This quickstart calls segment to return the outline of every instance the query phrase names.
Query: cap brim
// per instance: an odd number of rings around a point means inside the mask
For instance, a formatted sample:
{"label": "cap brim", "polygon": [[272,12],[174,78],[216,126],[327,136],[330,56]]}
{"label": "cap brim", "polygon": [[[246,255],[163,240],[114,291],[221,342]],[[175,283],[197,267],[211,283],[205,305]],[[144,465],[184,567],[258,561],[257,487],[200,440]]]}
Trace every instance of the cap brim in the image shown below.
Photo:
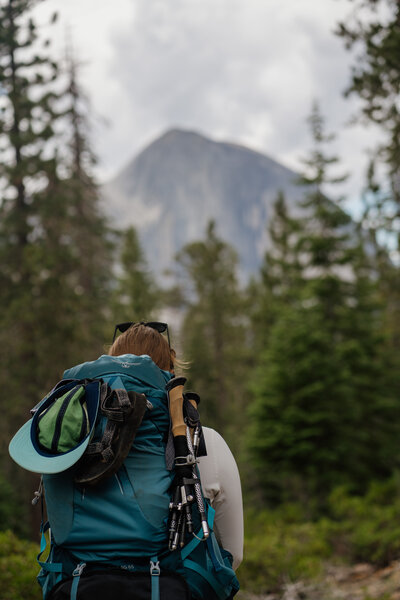
{"label": "cap brim", "polygon": [[42,455],[38,453],[32,442],[31,435],[31,427],[33,419],[31,419],[21,427],[12,439],[9,445],[9,453],[12,459],[20,466],[32,472],[46,474],[58,473],[66,470],[76,463],[84,453],[90,441],[91,431],[80,444],[71,450],[65,453],[57,455]]}
{"label": "cap brim", "polygon": [[[58,397],[52,394],[46,397],[32,418],[19,429],[12,439],[9,445],[9,453],[12,459],[20,466],[32,472],[47,474],[58,473],[66,470],[76,463],[81,457],[85,451],[89,443],[95,424],[99,407],[99,400],[101,380],[94,380],[85,386],[86,399],[89,418],[91,424],[89,433],[77,446],[62,454],[53,454],[42,451],[35,439],[37,422],[40,411],[43,410],[54,401],[54,397]],[[61,394],[67,389],[75,384],[70,382],[65,386],[58,389],[58,393]]]}

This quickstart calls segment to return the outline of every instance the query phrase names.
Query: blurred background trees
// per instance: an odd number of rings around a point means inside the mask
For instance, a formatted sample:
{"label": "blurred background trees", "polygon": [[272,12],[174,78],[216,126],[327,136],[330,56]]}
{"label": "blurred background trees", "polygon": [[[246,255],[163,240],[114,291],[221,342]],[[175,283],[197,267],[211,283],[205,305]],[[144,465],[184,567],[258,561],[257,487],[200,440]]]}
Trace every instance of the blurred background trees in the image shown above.
{"label": "blurred background trees", "polygon": [[[94,357],[104,337],[104,326],[110,281],[111,260],[107,226],[98,208],[98,192],[90,172],[91,152],[89,142],[85,137],[85,115],[80,106],[80,90],[76,83],[76,69],[71,62],[65,69],[51,56],[47,41],[42,37],[30,15],[30,9],[36,4],[30,0],[10,0],[0,5],[0,83],[2,90],[0,120],[1,153],[0,180],[2,195],[0,222],[0,269],[1,291],[0,378],[7,417],[1,424],[1,456],[6,457],[7,441],[12,433],[29,415],[29,408],[60,378],[65,367],[89,356]],[[27,513],[32,485],[7,459],[3,459],[4,477],[22,500],[17,503],[17,510]],[[28,519],[18,519],[14,527],[27,530]],[[69,140],[62,136],[64,128],[69,132]]]}
{"label": "blurred background trees", "polygon": [[183,353],[190,367],[188,385],[199,393],[202,401],[202,419],[211,424],[227,438],[234,449],[239,447],[239,430],[242,426],[247,396],[246,392],[247,360],[246,333],[248,324],[244,310],[244,299],[238,283],[237,272],[238,258],[233,248],[218,237],[214,222],[209,222],[204,240],[192,243],[184,247],[177,258],[184,272],[183,278],[189,284],[186,288],[187,305],[181,333]]}
{"label": "blurred background trees", "polygon": [[285,212],[283,197],[277,200],[275,217],[269,226],[274,233],[272,250],[267,252],[263,269],[263,285],[269,304],[270,324],[265,336],[252,383],[254,398],[250,408],[250,425],[248,440],[266,496],[275,502],[300,501],[309,506],[323,504],[335,486],[346,484],[355,491],[362,491],[371,479],[390,475],[398,464],[398,457],[394,450],[398,433],[399,404],[394,390],[386,384],[387,368],[382,324],[384,317],[383,307],[378,298],[377,283],[371,273],[362,232],[357,229],[339,201],[324,196],[324,185],[340,182],[342,177],[330,176],[329,169],[338,161],[325,150],[332,138],[324,133],[324,124],[318,108],[314,107],[310,120],[313,148],[305,163],[306,171],[299,183],[307,185],[303,203],[304,215],[292,221]]}

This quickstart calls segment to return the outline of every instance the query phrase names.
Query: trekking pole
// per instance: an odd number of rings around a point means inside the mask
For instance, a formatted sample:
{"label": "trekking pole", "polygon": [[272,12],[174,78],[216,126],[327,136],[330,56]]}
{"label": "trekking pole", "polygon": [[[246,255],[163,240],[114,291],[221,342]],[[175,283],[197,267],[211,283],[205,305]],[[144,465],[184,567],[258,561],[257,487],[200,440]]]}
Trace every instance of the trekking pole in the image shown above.
{"label": "trekking pole", "polygon": [[173,498],[170,504],[169,534],[169,546],[171,550],[176,543],[176,533],[178,528],[180,513],[179,509],[179,505],[180,491],[178,486],[175,490]]}
{"label": "trekking pole", "polygon": [[[196,458],[199,446],[201,429],[200,426],[197,409],[200,398],[198,394],[194,392],[187,392],[185,395],[185,399],[187,399],[195,409],[197,416],[197,420],[187,424],[186,434],[189,453]],[[198,476],[196,464],[194,463],[192,467],[192,478],[194,482],[194,487],[196,502],[200,516],[204,539],[209,538],[209,530],[199,477]],[[190,430],[190,425],[194,431],[192,439],[192,434]]]}
{"label": "trekking pole", "polygon": [[169,397],[169,405],[172,427],[172,432],[175,443],[175,438],[186,435],[186,427],[183,415],[183,387],[186,381],[186,377],[174,377],[167,383],[166,387]]}
{"label": "trekking pole", "polygon": [[178,548],[178,544],[182,546],[181,538],[182,536],[182,532],[184,524],[184,514],[181,507],[178,518],[176,530],[173,537],[172,542],[170,545],[170,549],[172,550],[176,550]]}
{"label": "trekking pole", "polygon": [[[204,539],[208,538],[210,533],[209,530],[206,513],[200,482],[197,472],[196,464],[194,464],[192,470],[192,477],[194,481],[194,487],[196,502],[200,516]],[[191,436],[188,427],[187,432],[187,440],[189,451],[194,454],[194,449],[192,443]]]}
{"label": "trekking pole", "polygon": [[183,414],[183,387],[186,381],[185,377],[175,377],[169,381],[166,387],[169,397],[169,408],[171,420],[175,452],[175,465],[177,476],[177,484],[178,496],[175,495],[170,516],[169,541],[169,546],[171,550],[177,549],[179,543],[183,545],[185,530],[191,533],[192,527],[192,521],[189,503],[193,502],[194,498],[185,480],[191,480],[192,476],[191,464],[190,460],[195,461],[194,456],[190,458],[186,435],[186,426]]}
{"label": "trekking pole", "polygon": [[[175,467],[176,467],[181,498],[180,507],[186,517],[186,528],[189,533],[193,533],[191,513],[189,504],[195,499],[200,517],[204,539],[209,538],[209,530],[204,502],[195,462],[200,436],[198,416],[196,421],[189,424],[185,423],[183,407],[184,395],[183,388],[187,378],[181,377],[175,377],[168,382],[166,388],[169,395],[169,406],[175,450]],[[180,514],[177,522],[175,514],[174,533],[173,535],[170,527],[170,550],[176,550],[178,543],[180,530],[184,532],[183,523]],[[190,402],[197,412],[197,408],[200,398],[195,392],[188,392],[184,397]],[[195,428],[196,446],[192,443],[190,425]],[[195,498],[189,490],[189,485],[193,486]]]}
{"label": "trekking pole", "polygon": [[192,439],[193,447],[193,453],[196,459],[198,451],[200,442],[201,431],[201,427],[198,414],[198,405],[200,402],[200,396],[196,392],[190,391],[185,393],[184,394],[184,399],[189,401],[195,410],[196,411],[197,419],[187,423],[192,429],[191,435]]}

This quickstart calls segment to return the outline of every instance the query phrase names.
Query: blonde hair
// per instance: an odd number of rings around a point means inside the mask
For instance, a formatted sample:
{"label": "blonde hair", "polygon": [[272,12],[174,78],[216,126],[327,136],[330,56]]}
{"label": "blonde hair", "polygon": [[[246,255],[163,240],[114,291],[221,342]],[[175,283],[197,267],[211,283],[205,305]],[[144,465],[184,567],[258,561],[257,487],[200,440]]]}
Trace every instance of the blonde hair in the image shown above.
{"label": "blonde hair", "polygon": [[175,350],[169,347],[168,342],[164,336],[153,328],[140,323],[136,323],[118,337],[116,339],[108,351],[108,355],[116,356],[126,354],[133,354],[138,355],[147,354],[160,369],[174,372],[177,361]]}

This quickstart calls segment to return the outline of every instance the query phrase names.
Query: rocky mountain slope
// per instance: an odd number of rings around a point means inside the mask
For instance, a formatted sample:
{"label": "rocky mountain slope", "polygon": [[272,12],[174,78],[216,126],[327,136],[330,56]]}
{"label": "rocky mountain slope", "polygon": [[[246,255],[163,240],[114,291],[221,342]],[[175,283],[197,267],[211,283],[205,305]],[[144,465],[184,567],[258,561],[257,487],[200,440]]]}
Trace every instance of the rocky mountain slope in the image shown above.
{"label": "rocky mountain slope", "polygon": [[133,224],[137,229],[151,268],[159,274],[173,265],[175,253],[187,243],[203,237],[208,221],[213,218],[216,222],[218,235],[234,246],[239,254],[242,273],[245,277],[257,271],[266,247],[266,227],[279,189],[285,193],[288,203],[296,207],[304,191],[295,183],[296,174],[269,157],[236,144],[214,141],[194,132],[175,129],[167,132],[147,147],[136,157],[111,181],[103,187],[104,208],[119,226]]}

